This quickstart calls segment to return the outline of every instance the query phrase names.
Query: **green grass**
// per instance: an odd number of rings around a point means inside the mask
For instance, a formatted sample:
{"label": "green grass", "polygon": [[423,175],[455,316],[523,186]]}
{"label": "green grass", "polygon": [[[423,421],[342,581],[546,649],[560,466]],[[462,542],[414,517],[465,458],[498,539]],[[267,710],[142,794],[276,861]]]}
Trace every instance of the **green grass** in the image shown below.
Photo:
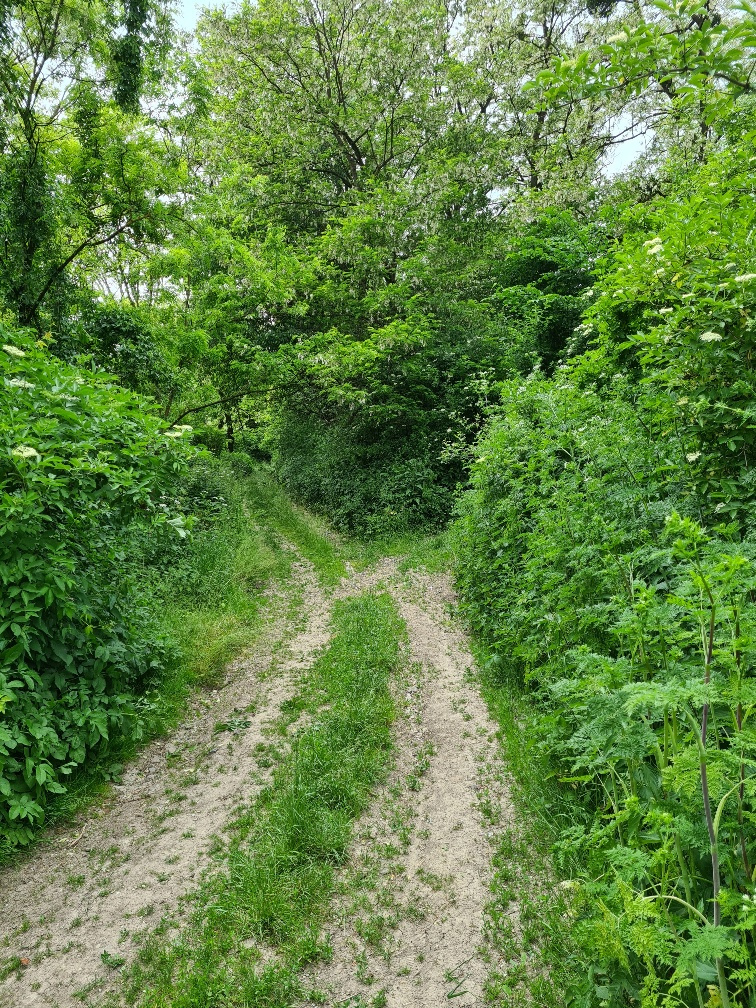
{"label": "green grass", "polygon": [[[506,962],[505,970],[491,972],[486,993],[488,1002],[501,1008],[516,1008],[524,1003],[537,1008],[564,1008],[569,993],[584,983],[588,968],[575,933],[570,881],[580,873],[580,865],[558,858],[559,831],[574,823],[578,808],[571,796],[553,779],[552,768],[533,745],[537,730],[531,698],[521,683],[500,679],[483,647],[474,646],[481,673],[482,693],[492,716],[500,727],[498,737],[507,770],[507,778],[517,814],[513,825],[504,824],[494,861],[494,873],[486,926],[488,938]],[[520,920],[519,934],[513,927],[509,910],[517,903]]]}
{"label": "green grass", "polygon": [[[163,621],[169,634],[177,643],[181,656],[177,678],[192,685],[213,686],[228,661],[253,643],[260,633],[264,591],[273,582],[286,583],[291,572],[292,554],[280,542],[269,527],[243,514],[210,530],[201,546],[209,555],[217,549],[218,556],[210,558],[208,577],[213,582],[198,601],[166,597]],[[167,702],[170,698],[170,683],[164,680],[160,691]],[[246,481],[242,485],[244,503],[249,499]]]}
{"label": "green grass", "polygon": [[299,552],[312,563],[322,583],[326,585],[334,585],[348,572],[343,558],[349,551],[349,547],[338,539],[326,523],[293,504],[286,493],[263,468],[258,468],[244,479],[249,514],[295,545]]}
{"label": "green grass", "polygon": [[[140,951],[137,961],[125,978],[123,1000],[141,1008],[191,1008],[214,1005],[235,1008],[257,1004],[272,1008],[288,1008],[304,995],[298,975],[304,964],[329,957],[320,929],[333,890],[335,869],[344,862],[356,818],[368,807],[374,788],[384,777],[391,758],[391,728],[394,712],[389,683],[402,658],[403,625],[388,594],[370,593],[339,603],[333,611],[333,637],[306,677],[300,706],[309,711],[313,721],[295,737],[290,753],[278,765],[271,784],[250,809],[231,825],[229,843],[215,853],[218,863],[194,896],[190,921],[181,928],[165,920]],[[263,960],[264,949],[276,953]]]}
{"label": "green grass", "polygon": [[[288,585],[294,554],[289,543],[311,561],[324,584],[336,583],[345,571],[337,545],[325,536],[325,527],[293,505],[262,469],[246,476],[230,471],[218,478],[228,486],[229,508],[215,521],[200,529],[182,552],[180,568],[159,573],[144,568],[145,590],[154,593],[164,633],[175,643],[176,659],[142,698],[146,718],[142,737],[115,737],[105,751],[91,755],[86,764],[66,781],[67,791],[50,802],[37,836],[49,827],[69,822],[77,813],[106,794],[111,781],[118,780],[123,767],[147,741],[171,730],[185,714],[187,698],[195,690],[216,686],[227,662],[253,644],[263,628],[264,592],[271,583]],[[24,851],[3,842],[0,837],[0,865],[23,855]],[[296,589],[287,591],[287,604],[297,605]]]}
{"label": "green grass", "polygon": [[397,558],[399,569],[403,571],[420,568],[436,573],[448,571],[452,565],[452,555],[447,532],[445,530],[435,533],[423,534],[414,532],[373,540],[357,540],[349,542],[350,556],[356,566],[367,567],[385,557]]}

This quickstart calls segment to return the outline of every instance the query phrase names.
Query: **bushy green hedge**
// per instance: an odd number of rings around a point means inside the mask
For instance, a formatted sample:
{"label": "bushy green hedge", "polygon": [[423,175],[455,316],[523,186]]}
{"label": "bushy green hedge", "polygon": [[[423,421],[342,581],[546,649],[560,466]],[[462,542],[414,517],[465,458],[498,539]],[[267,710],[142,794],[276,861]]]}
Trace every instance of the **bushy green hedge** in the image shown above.
{"label": "bushy green hedge", "polygon": [[108,376],[77,369],[59,361],[26,334],[0,329],[0,585],[0,831],[7,842],[23,844],[43,817],[48,797],[65,789],[65,777],[117,732],[139,736],[145,713],[136,695],[165,666],[168,649],[149,607],[125,562],[125,533],[136,524],[172,526],[177,537],[184,533],[183,521],[157,493],[183,469],[188,451],[178,431],[161,432],[163,424],[144,400],[119,388]]}
{"label": "bushy green hedge", "polygon": [[392,322],[359,337],[332,330],[281,348],[278,353],[279,377],[265,419],[265,441],[279,477],[293,495],[326,514],[339,525],[361,533],[377,534],[441,526],[450,515],[457,486],[464,480],[468,449],[480,426],[480,399],[493,381],[531,367],[541,359],[537,337],[540,330],[548,327],[558,302],[564,312],[580,299],[543,294],[534,287],[521,286],[499,291],[485,303],[471,301],[445,306],[443,318],[418,313]]}
{"label": "bushy green hedge", "polygon": [[460,584],[465,610],[492,650],[491,673],[504,684],[510,676],[523,677],[535,693],[533,742],[552,762],[554,773],[578,799],[572,822],[563,824],[555,853],[584,866],[576,892],[570,926],[590,964],[579,989],[565,993],[565,1005],[646,1006],[751,1004],[756,996],[753,889],[756,872],[756,689],[756,541],[753,536],[756,391],[756,263],[751,235],[755,218],[751,165],[741,152],[723,151],[675,192],[627,215],[624,240],[604,266],[579,336],[596,339],[593,348],[549,379],[507,382],[476,452],[471,488],[462,501],[456,528]]}

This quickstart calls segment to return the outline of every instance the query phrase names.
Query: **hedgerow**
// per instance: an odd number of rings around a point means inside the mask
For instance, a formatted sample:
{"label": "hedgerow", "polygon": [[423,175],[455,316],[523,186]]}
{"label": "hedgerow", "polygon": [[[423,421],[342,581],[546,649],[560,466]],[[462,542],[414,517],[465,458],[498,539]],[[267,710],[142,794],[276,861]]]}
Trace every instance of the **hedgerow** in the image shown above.
{"label": "hedgerow", "polygon": [[164,669],[171,652],[149,600],[126,561],[126,531],[136,526],[172,526],[174,536],[186,534],[182,517],[160,501],[158,491],[184,470],[189,453],[181,431],[168,430],[145,400],[118,387],[107,375],[85,371],[61,362],[27,334],[4,327],[0,331],[0,403],[0,711],[0,830],[6,843],[25,843],[42,820],[49,797],[65,790],[65,778],[116,734],[139,737],[144,728],[146,705],[137,695]]}
{"label": "hedgerow", "polygon": [[476,452],[470,489],[462,500],[456,528],[460,583],[467,615],[493,650],[492,672],[504,684],[512,675],[526,680],[539,706],[533,745],[550,759],[554,774],[575,797],[572,821],[562,824],[555,852],[558,862],[583,865],[572,908],[571,927],[589,966],[579,988],[566,993],[566,1004],[722,1005],[751,1003],[756,993],[754,886],[756,858],[756,740],[751,722],[756,708],[756,553],[751,506],[755,442],[753,354],[756,269],[751,238],[754,216],[750,162],[728,150],[686,178],[681,190],[627,214],[624,240],[603,264],[581,330],[595,345],[549,379],[539,375],[505,383]]}

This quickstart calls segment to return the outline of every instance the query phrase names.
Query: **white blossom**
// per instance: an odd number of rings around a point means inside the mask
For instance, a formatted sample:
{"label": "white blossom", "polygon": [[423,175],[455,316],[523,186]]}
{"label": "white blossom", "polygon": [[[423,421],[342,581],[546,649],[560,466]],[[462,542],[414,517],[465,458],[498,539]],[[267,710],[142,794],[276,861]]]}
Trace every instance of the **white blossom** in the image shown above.
{"label": "white blossom", "polygon": [[701,455],[701,452],[695,452],[686,454],[686,460],[691,463],[696,461]]}
{"label": "white blossom", "polygon": [[22,458],[42,458],[34,447],[20,445],[12,450],[11,455]]}
{"label": "white blossom", "polygon": [[164,432],[164,436],[174,438],[181,437],[184,433],[192,430],[191,425],[178,425]]}
{"label": "white blossom", "polygon": [[31,389],[35,387],[33,383],[28,382],[23,379],[17,378],[7,380],[7,385],[20,388],[27,388]]}
{"label": "white blossom", "polygon": [[623,31],[608,37],[606,41],[609,44],[627,41],[628,38],[627,33]]}
{"label": "white blossom", "polygon": [[756,273],[748,273],[734,277],[734,280],[741,283],[750,281],[756,279]]}
{"label": "white blossom", "polygon": [[673,312],[675,308],[669,307],[664,307],[666,308],[661,308],[659,311],[660,314],[668,314]]}
{"label": "white blossom", "polygon": [[2,348],[5,352],[11,356],[22,358],[26,356],[25,352],[19,348],[12,345],[3,345]]}
{"label": "white blossom", "polygon": [[708,342],[717,342],[723,339],[722,335],[712,332],[705,332],[699,337],[701,341]]}

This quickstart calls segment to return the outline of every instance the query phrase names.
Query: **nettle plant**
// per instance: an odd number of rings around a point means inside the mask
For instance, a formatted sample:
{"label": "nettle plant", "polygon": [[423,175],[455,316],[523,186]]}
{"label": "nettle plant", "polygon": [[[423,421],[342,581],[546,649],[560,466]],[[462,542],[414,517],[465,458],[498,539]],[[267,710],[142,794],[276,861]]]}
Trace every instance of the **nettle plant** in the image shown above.
{"label": "nettle plant", "polygon": [[184,531],[183,519],[158,504],[160,488],[182,472],[191,451],[181,430],[167,430],[146,401],[121,389],[109,376],[77,369],[58,360],[28,334],[0,327],[0,620],[0,835],[11,844],[27,842],[41,821],[49,795],[65,791],[65,778],[117,733],[140,735],[150,706],[139,694],[163,667],[169,654],[148,602],[127,572],[126,531],[136,524],[172,524],[180,536]]}
{"label": "nettle plant", "polygon": [[598,340],[591,350],[547,378],[505,383],[472,467],[472,488],[462,502],[457,527],[460,584],[467,613],[494,650],[491,673],[523,675],[542,701],[535,739],[564,785],[580,801],[556,848],[567,866],[582,865],[570,923],[592,965],[583,987],[568,1004],[714,1007],[756,1004],[756,775],[754,657],[756,550],[752,535],[754,439],[753,314],[756,307],[756,266],[752,238],[755,214],[749,156],[725,149],[688,179],[679,193],[629,212],[624,240],[602,266],[582,333]]}
{"label": "nettle plant", "polygon": [[[565,831],[562,851],[579,852],[592,870],[577,899],[578,933],[599,952],[596,975],[611,1004],[622,1004],[622,994],[632,990],[644,1005],[750,1005],[756,991],[754,798],[756,794],[756,687],[754,683],[756,550],[711,537],[695,521],[673,514],[666,523],[665,544],[654,548],[656,566],[667,578],[653,587],[634,573],[643,556],[624,559],[625,586],[615,601],[614,647],[601,654],[579,646],[564,655],[564,674],[544,685],[550,710],[543,744],[570,770],[564,779],[582,789],[599,811],[590,826]],[[638,989],[627,982],[639,972],[646,977]]]}
{"label": "nettle plant", "polygon": [[464,609],[494,650],[489,673],[498,678],[525,676],[541,701],[532,740],[575,801],[572,822],[562,824],[556,855],[571,872],[578,868],[570,925],[592,965],[580,991],[569,992],[568,1005],[746,1005],[756,990],[753,904],[756,857],[756,757],[754,663],[756,547],[739,538],[734,523],[709,533],[683,507],[695,508],[676,442],[658,443],[648,437],[649,417],[631,400],[632,386],[619,377],[601,391],[566,376],[551,382],[536,378],[505,388],[473,468],[473,487],[462,502],[456,534]]}

